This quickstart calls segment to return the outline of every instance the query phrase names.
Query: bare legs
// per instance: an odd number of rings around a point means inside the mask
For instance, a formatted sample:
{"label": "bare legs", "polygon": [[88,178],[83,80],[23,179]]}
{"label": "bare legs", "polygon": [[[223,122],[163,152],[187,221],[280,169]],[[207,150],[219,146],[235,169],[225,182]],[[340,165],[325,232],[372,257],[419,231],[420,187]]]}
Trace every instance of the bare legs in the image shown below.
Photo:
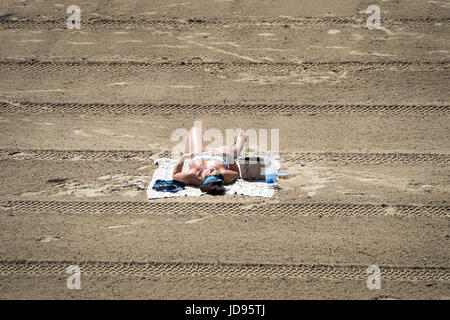
{"label": "bare legs", "polygon": [[243,132],[241,131],[233,147],[233,152],[234,158],[240,157],[239,156],[245,144],[246,140],[246,138]]}
{"label": "bare legs", "polygon": [[234,161],[234,159],[238,158],[245,144],[246,140],[245,135],[241,132],[240,132],[234,145],[232,146],[225,146],[214,149],[214,152],[219,153],[227,157],[227,161],[230,163]]}
{"label": "bare legs", "polygon": [[200,153],[204,151],[203,141],[202,138],[201,131],[196,127],[192,127],[189,133],[188,139],[187,139],[184,151],[184,154],[190,153],[194,155],[200,154]]}
{"label": "bare legs", "polygon": [[[239,156],[246,142],[246,138],[243,132],[240,132],[238,136],[236,141],[233,146],[226,146],[220,147],[213,149],[213,153],[219,154],[227,157],[227,161],[231,163]],[[188,154],[197,155],[205,151],[205,146],[204,148],[201,132],[198,128],[194,127],[190,129],[189,135],[184,148],[183,154]]]}

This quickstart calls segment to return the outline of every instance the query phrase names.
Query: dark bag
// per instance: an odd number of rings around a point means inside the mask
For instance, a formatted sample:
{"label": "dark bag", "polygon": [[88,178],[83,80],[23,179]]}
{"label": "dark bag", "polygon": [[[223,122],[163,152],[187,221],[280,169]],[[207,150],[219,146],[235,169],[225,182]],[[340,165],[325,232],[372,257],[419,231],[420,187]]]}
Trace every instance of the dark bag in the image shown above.
{"label": "dark bag", "polygon": [[241,178],[247,180],[256,181],[261,180],[265,180],[264,169],[265,169],[264,164],[264,159],[257,157],[246,157],[242,159],[237,159],[236,162],[239,167]]}

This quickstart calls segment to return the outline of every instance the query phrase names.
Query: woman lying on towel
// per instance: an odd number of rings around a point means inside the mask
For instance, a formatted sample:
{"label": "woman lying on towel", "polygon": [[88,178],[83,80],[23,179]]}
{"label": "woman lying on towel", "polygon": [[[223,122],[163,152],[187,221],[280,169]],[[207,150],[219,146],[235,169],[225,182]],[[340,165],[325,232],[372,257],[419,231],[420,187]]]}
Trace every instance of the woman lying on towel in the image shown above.
{"label": "woman lying on towel", "polygon": [[[225,194],[224,184],[229,184],[235,181],[240,176],[238,166],[234,161],[239,155],[244,146],[246,139],[242,131],[239,135],[235,144],[231,147],[222,147],[214,149],[211,152],[204,149],[201,132],[198,128],[193,127],[190,131],[184,152],[174,169],[172,176],[174,180],[179,180],[191,185],[198,185],[203,192],[214,195]],[[189,169],[187,172],[182,172],[184,161],[190,158]]]}

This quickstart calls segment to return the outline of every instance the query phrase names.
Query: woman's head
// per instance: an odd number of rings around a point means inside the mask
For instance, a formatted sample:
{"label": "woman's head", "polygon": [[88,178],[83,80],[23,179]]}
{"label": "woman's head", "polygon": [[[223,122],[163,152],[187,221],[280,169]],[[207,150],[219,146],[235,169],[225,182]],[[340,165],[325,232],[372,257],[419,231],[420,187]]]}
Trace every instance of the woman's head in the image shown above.
{"label": "woman's head", "polygon": [[201,191],[213,195],[223,195],[226,191],[224,185],[223,187],[224,180],[223,182],[223,177],[220,173],[219,175],[210,176],[206,177],[203,183],[200,187]]}
{"label": "woman's head", "polygon": [[210,176],[217,176],[221,174],[219,168],[218,168],[215,166],[209,166],[207,167],[203,167],[202,169],[201,176],[203,180],[204,180]]}

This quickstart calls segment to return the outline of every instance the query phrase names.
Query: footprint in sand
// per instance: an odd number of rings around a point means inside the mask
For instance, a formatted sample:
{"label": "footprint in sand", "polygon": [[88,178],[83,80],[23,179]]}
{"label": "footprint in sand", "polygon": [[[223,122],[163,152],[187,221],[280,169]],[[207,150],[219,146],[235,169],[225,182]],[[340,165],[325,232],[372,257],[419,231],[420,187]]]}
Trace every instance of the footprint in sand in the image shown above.
{"label": "footprint in sand", "polygon": [[189,220],[184,223],[186,224],[190,224],[197,223],[209,217],[201,217],[203,218],[198,218]]}
{"label": "footprint in sand", "polygon": [[16,41],[13,42],[22,43],[37,43],[44,42],[44,40],[36,39],[28,39],[24,40]]}
{"label": "footprint in sand", "polygon": [[142,43],[145,41],[141,40],[125,40],[121,41],[117,41],[120,43]]}
{"label": "footprint in sand", "polygon": [[168,7],[173,7],[182,6],[186,6],[192,4],[189,2],[185,2],[183,3],[177,3],[168,5]]}
{"label": "footprint in sand", "polygon": [[385,53],[371,52],[367,52],[351,51],[350,54],[353,55],[370,55],[384,57],[392,57],[396,55]]}
{"label": "footprint in sand", "polygon": [[114,226],[109,226],[105,228],[107,229],[116,229],[131,226],[129,225],[112,225]]}
{"label": "footprint in sand", "polygon": [[180,48],[178,49],[186,48],[190,48],[190,46],[178,45],[169,45],[163,44],[165,45],[152,45],[152,47],[159,47],[174,48]]}
{"label": "footprint in sand", "polygon": [[384,27],[382,27],[378,28],[378,29],[383,31],[387,33],[389,35],[395,35],[395,33],[389,30]]}
{"label": "footprint in sand", "polygon": [[236,43],[237,42],[225,41],[221,41],[219,42],[213,42],[210,44],[219,45],[228,45],[236,48],[240,48],[242,46]]}
{"label": "footprint in sand", "polygon": [[195,35],[203,37],[209,37],[207,36],[211,35],[211,33],[201,32],[196,32]]}
{"label": "footprint in sand", "polygon": [[434,51],[430,51],[426,53],[431,54],[437,54],[435,53],[440,54],[449,54],[450,52],[450,51],[444,50],[436,50]]}
{"label": "footprint in sand", "polygon": [[347,49],[350,47],[336,46],[326,46],[325,49],[331,49],[338,50],[343,49]]}
{"label": "footprint in sand", "polygon": [[150,165],[145,165],[147,166],[143,166],[136,169],[136,170],[140,170],[138,171],[143,170],[153,167]]}
{"label": "footprint in sand", "polygon": [[54,125],[54,123],[44,122],[42,123],[34,123],[32,124],[39,125],[44,125],[49,126],[50,125]]}
{"label": "footprint in sand", "polygon": [[340,33],[340,30],[334,29],[330,30],[328,30],[327,33],[330,34],[335,34]]}
{"label": "footprint in sand", "polygon": [[433,186],[431,185],[422,185],[420,188],[425,192],[430,193],[432,190]]}
{"label": "footprint in sand", "polygon": [[23,193],[19,196],[24,197],[31,197],[41,195],[46,192],[44,191],[41,191],[37,192],[29,192]]}
{"label": "footprint in sand", "polygon": [[76,129],[72,131],[75,132],[73,133],[80,136],[89,137],[90,135],[85,133],[81,130]]}
{"label": "footprint in sand", "polygon": [[148,221],[144,219],[138,219],[128,224],[118,225],[114,225],[106,227],[106,229],[117,229],[121,228],[134,226],[139,225],[141,225],[147,223]]}
{"label": "footprint in sand", "polygon": [[353,33],[352,36],[353,39],[357,41],[360,41],[364,39],[364,38],[361,34]]}
{"label": "footprint in sand", "polygon": [[37,237],[36,241],[44,243],[46,243],[56,241],[58,241],[62,238],[58,237],[44,236],[42,236],[38,238]]}
{"label": "footprint in sand", "polygon": [[71,42],[70,41],[66,42],[67,44],[78,45],[94,45],[97,43],[91,42]]}
{"label": "footprint in sand", "polygon": [[108,84],[105,86],[122,86],[130,84],[134,84],[134,82],[117,82],[115,83]]}
{"label": "footprint in sand", "polygon": [[99,130],[94,130],[95,133],[98,133],[104,135],[113,136],[119,138],[136,138],[132,135],[124,134],[117,134],[113,131],[109,129],[97,129]]}
{"label": "footprint in sand", "polygon": [[274,59],[273,59],[269,57],[263,57],[260,59],[265,60],[270,62],[274,62]]}

